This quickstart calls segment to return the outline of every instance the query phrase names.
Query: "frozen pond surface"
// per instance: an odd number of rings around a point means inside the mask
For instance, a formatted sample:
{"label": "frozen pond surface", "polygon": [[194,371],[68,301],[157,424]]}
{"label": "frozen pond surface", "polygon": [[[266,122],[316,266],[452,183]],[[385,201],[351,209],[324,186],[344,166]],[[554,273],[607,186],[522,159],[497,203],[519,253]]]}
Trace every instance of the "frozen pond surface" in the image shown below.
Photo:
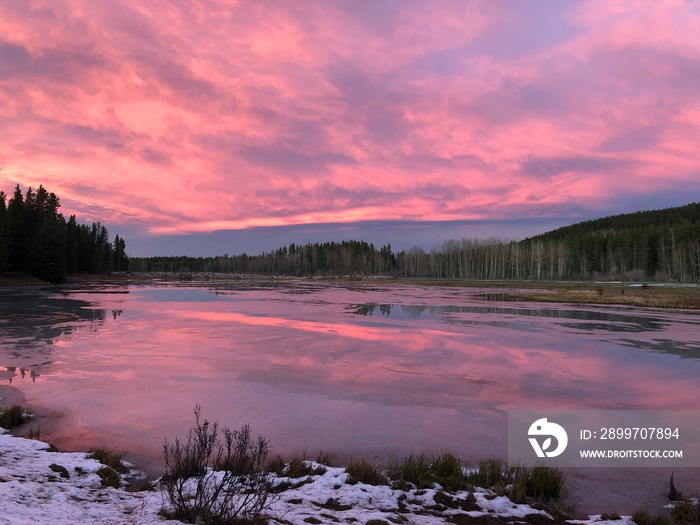
{"label": "frozen pond surface", "polygon": [[[700,390],[700,316],[695,312],[503,301],[492,289],[425,287],[380,283],[333,284],[301,281],[281,283],[240,283],[214,287],[173,285],[74,287],[0,290],[0,377],[23,392],[28,403],[62,415],[58,424],[42,432],[65,449],[80,449],[102,444],[160,461],[163,438],[184,434],[193,422],[193,406],[200,403],[204,417],[236,429],[245,423],[270,439],[274,454],[302,454],[313,458],[323,449],[341,460],[360,455],[386,464],[388,457],[449,449],[465,459],[507,455],[507,410],[518,409],[697,409]],[[600,477],[627,479],[624,472],[592,468],[575,482],[584,487]],[[643,476],[662,497],[669,486],[666,471],[655,473],[662,482],[647,473]],[[698,481],[697,469],[685,469],[675,477]],[[624,510],[620,505],[598,511]],[[684,488],[700,491],[699,485]]]}

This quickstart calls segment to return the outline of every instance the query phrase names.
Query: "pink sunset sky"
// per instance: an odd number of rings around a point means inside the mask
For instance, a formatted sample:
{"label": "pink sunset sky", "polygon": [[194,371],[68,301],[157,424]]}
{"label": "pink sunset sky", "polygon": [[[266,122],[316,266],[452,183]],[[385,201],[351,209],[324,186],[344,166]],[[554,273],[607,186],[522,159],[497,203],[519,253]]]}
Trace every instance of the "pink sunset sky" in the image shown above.
{"label": "pink sunset sky", "polygon": [[209,255],[270,250],[286,244],[357,238],[402,249],[417,245],[429,249],[452,237],[492,237],[516,239],[582,220],[607,215],[686,204],[700,199],[700,3],[689,1],[388,1],[376,0],[320,1],[27,0],[0,2],[0,190],[42,185],[62,198],[62,212],[84,222],[100,221],[125,239],[130,255]]}

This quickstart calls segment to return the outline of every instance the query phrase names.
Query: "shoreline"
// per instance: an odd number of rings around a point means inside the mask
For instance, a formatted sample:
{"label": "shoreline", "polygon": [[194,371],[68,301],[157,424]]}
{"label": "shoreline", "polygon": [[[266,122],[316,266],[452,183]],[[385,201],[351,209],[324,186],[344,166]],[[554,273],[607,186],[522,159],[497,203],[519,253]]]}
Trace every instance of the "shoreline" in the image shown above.
{"label": "shoreline", "polygon": [[155,284],[208,285],[221,285],[266,282],[287,282],[291,281],[341,283],[375,283],[433,287],[439,286],[446,287],[473,288],[498,290],[502,300],[516,302],[523,301],[585,305],[600,305],[695,310],[700,310],[700,283],[677,283],[618,281],[577,281],[523,280],[484,280],[437,278],[417,278],[386,276],[308,276],[299,277],[283,275],[209,273],[183,275],[176,272],[151,272],[127,274],[71,276],[61,285],[55,285],[24,276],[9,278],[0,275],[0,288],[29,288],[37,286],[60,286],[81,284],[91,285],[102,284],[143,284],[151,282]]}
{"label": "shoreline", "polygon": [[[636,472],[628,468],[599,468],[563,469],[566,479],[564,495],[553,502],[561,508],[568,508],[575,519],[585,520],[587,516],[615,512],[630,516],[635,510],[644,508],[662,512],[667,503],[668,481],[673,468],[648,469],[640,468]],[[61,454],[86,454],[91,447],[101,447],[100,443],[86,441],[83,435],[69,440],[70,445],[64,440],[52,441],[50,430],[66,422],[67,417],[65,413],[47,410],[41,407],[27,404],[24,394],[18,389],[9,385],[0,385],[0,407],[7,408],[15,404],[21,404],[35,413],[35,419],[5,432],[9,435],[30,440],[26,435],[34,429],[42,429],[38,440],[55,446]],[[131,464],[132,468],[145,476],[131,481],[123,490],[137,493],[147,483],[151,483],[165,474],[165,463],[154,458],[131,453],[127,450],[117,450],[124,454],[124,459]],[[696,495],[700,486],[700,468],[675,470],[675,483],[685,494]],[[307,459],[305,450],[303,454],[284,457],[284,461],[290,461],[294,458]],[[331,458],[342,455],[331,450],[327,452]],[[377,465],[377,469],[386,469],[385,465]],[[602,487],[606,487],[604,491],[596,490]],[[268,460],[274,459],[274,452]],[[48,429],[44,424],[50,422]],[[333,460],[333,466],[339,464]]]}
{"label": "shoreline", "polygon": [[[36,433],[39,441],[48,443],[56,448],[61,452],[72,453],[86,453],[92,447],[99,447],[103,444],[96,442],[91,442],[83,436],[51,438],[57,434],[57,429],[64,427],[68,418],[66,412],[53,410],[37,405],[27,403],[26,397],[20,389],[10,385],[0,385],[0,409],[6,409],[14,405],[20,405],[31,411],[34,417],[18,427],[6,429],[6,433],[15,437],[30,439],[26,436]],[[118,450],[124,454],[127,461],[135,465],[136,469],[148,476],[144,481],[152,481],[164,475],[164,462],[158,460],[154,457],[136,454],[126,450]]]}
{"label": "shoreline", "polygon": [[[308,523],[413,523],[427,525],[470,523],[477,525],[509,525],[515,521],[524,525],[557,525],[578,524],[633,525],[631,517],[614,512],[587,516],[576,521],[558,508],[529,497],[522,501],[524,494],[507,497],[503,488],[484,489],[475,484],[449,489],[436,485],[430,486],[374,480],[363,477],[354,479],[350,467],[334,467],[311,461],[301,461],[292,469],[292,462],[266,474],[270,492],[256,493],[262,495],[261,520],[255,522],[273,525],[304,525]],[[2,523],[33,523],[37,525],[66,525],[85,522],[117,525],[183,523],[174,519],[177,502],[152,484],[141,491],[129,492],[124,487],[124,476],[116,486],[105,471],[115,471],[83,453],[54,452],[45,443],[1,433],[0,445],[0,503],[3,507]],[[249,492],[239,492],[245,487],[233,478],[221,487],[230,487],[231,494],[246,494],[240,502],[249,501]],[[216,490],[221,477],[215,473],[205,476],[211,490]],[[129,476],[139,476],[131,465]]]}
{"label": "shoreline", "polygon": [[[669,474],[652,472],[640,474],[640,484],[632,484],[630,475],[605,469],[580,475],[580,492],[575,486],[574,491],[580,493],[593,492],[600,495],[599,484],[610,488],[610,503],[602,506],[588,506],[587,510],[597,511],[622,510],[614,501],[639,502],[645,498],[651,502],[650,507],[655,509],[659,500],[667,490]],[[91,421],[83,421],[83,427],[78,427],[69,406],[66,410],[49,410],[39,406],[32,407],[37,415],[37,421],[16,429],[14,435],[22,435],[33,426],[38,426],[51,442],[53,429],[61,429],[62,440],[57,443],[61,450],[83,451],[90,447],[108,443],[101,443],[99,439],[93,439],[97,434],[85,425],[90,425]],[[342,287],[344,282],[376,283],[379,290],[389,290],[391,285],[442,286],[478,286],[478,295],[495,294],[491,298],[497,301],[520,300],[530,300],[526,293],[526,299],[511,299],[504,293],[513,291],[513,282],[433,281],[429,283],[416,282],[400,279],[325,279],[330,283],[337,282]],[[117,451],[126,447],[127,459],[154,478],[163,474],[162,459],[152,456],[139,456],[130,452],[128,444],[112,447]],[[686,492],[696,492],[700,486],[700,469],[683,469],[676,475],[677,485]],[[219,279],[186,280],[178,283],[183,286],[199,286],[215,290],[217,285],[228,286],[230,276]],[[609,290],[615,290],[621,283],[604,283],[607,287],[601,295],[589,284],[584,286],[580,283],[551,283],[561,286],[592,291],[606,299]],[[26,400],[19,387],[6,385],[3,403],[13,399],[22,405]],[[524,281],[516,283],[532,293],[541,293],[541,283]],[[264,285],[276,279],[252,277],[238,282],[242,284]],[[278,282],[319,282],[319,279],[299,279],[277,279]],[[137,449],[143,445],[143,441],[136,440],[132,442]],[[98,289],[105,281],[92,281]],[[665,287],[650,286],[646,289],[654,291]],[[166,281],[156,281],[156,286],[171,283]],[[684,287],[696,293],[697,286]],[[680,288],[669,286],[670,291],[675,293]],[[161,443],[149,441],[157,449]],[[579,483],[578,478],[571,477],[573,483]]]}

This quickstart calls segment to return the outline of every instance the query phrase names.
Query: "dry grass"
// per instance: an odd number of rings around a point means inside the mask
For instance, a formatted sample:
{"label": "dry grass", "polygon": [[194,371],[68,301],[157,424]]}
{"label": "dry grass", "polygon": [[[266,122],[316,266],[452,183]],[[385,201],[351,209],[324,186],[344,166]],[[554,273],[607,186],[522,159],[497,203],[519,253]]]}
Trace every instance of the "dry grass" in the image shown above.
{"label": "dry grass", "polygon": [[125,473],[129,470],[123,463],[124,457],[124,453],[111,450],[104,447],[93,447],[88,452],[87,458],[97,459],[96,460],[119,473]]}
{"label": "dry grass", "polygon": [[505,487],[510,481],[508,475],[508,469],[507,465],[503,460],[496,458],[490,459],[482,459],[478,461],[477,469],[469,475],[469,480],[476,485],[487,488],[497,486],[501,486]]}
{"label": "dry grass", "polygon": [[334,466],[331,452],[327,450],[321,450],[317,456],[316,461],[318,463],[330,467]]}
{"label": "dry grass", "polygon": [[391,477],[401,487],[412,485],[419,489],[432,488],[436,482],[447,490],[463,490],[471,487],[471,485],[464,474],[461,460],[454,454],[446,452],[435,455],[420,454],[416,456],[411,455],[400,461],[392,461],[389,471]]}
{"label": "dry grass", "polygon": [[505,292],[506,296],[514,300],[521,300],[586,304],[604,304],[662,308],[689,309],[700,309],[700,290],[696,287],[631,286],[625,286],[618,284],[578,284],[566,286],[547,287],[542,291],[533,290],[532,292]]}
{"label": "dry grass", "polygon": [[110,467],[106,466],[99,469],[96,473],[100,477],[102,486],[107,487],[119,488],[121,485],[121,480],[118,472],[114,469]]}
{"label": "dry grass", "polygon": [[363,483],[369,485],[387,485],[388,481],[387,477],[371,463],[365,459],[358,459],[360,460],[351,459],[348,463],[345,470],[348,474],[347,483],[350,484]]}
{"label": "dry grass", "polygon": [[671,517],[676,523],[685,524],[700,524],[700,505],[696,503],[688,501],[682,501],[676,503],[676,504],[671,512]]}
{"label": "dry grass", "polygon": [[499,459],[488,459],[479,461],[477,470],[469,476],[469,480],[476,485],[486,488],[491,488],[499,495],[506,495],[515,503],[529,503],[533,501],[550,501],[561,496],[565,488],[566,476],[561,469],[537,465],[530,467],[507,467],[506,463]]}
{"label": "dry grass", "polygon": [[502,293],[505,300],[522,301],[555,302],[585,304],[608,304],[663,308],[690,309],[700,309],[700,286],[695,285],[677,286],[660,286],[653,283],[605,282],[574,281],[570,282],[535,281],[494,281],[431,279],[398,279],[392,282],[406,283],[423,286],[450,286],[472,288],[490,288]]}
{"label": "dry grass", "polygon": [[268,472],[272,472],[279,476],[289,477],[293,479],[324,474],[327,470],[324,466],[320,465],[315,466],[309,461],[304,460],[295,455],[290,462],[286,463],[281,456],[278,456],[267,465]]}
{"label": "dry grass", "polygon": [[670,517],[659,513],[655,514],[651,514],[648,509],[639,509],[631,514],[632,521],[638,525],[674,525],[674,520]]}
{"label": "dry grass", "polygon": [[15,428],[34,418],[34,416],[30,409],[26,409],[20,405],[14,405],[6,409],[0,410],[0,427],[7,429]]}

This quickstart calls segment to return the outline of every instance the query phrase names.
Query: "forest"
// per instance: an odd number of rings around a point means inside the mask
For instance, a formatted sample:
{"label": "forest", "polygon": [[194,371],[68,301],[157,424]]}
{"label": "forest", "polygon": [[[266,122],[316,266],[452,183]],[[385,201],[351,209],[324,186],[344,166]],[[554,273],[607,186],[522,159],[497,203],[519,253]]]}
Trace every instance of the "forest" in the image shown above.
{"label": "forest", "polygon": [[67,275],[82,274],[102,274],[114,271],[127,271],[129,266],[125,240],[117,235],[112,244],[105,226],[98,222],[91,225],[77,224],[74,214],[67,220],[59,213],[60,199],[41,185],[35,192],[30,186],[24,194],[17,184],[13,195],[8,199],[4,192],[0,190],[0,274],[17,274],[33,276],[47,282],[58,283],[65,281]]}
{"label": "forest", "polygon": [[383,275],[418,278],[483,279],[609,280],[683,282],[700,283],[700,203],[693,203],[680,207],[623,214],[575,224],[520,241],[471,239],[451,240],[427,252],[418,246],[395,254],[390,244],[379,247],[363,241],[346,241],[284,246],[258,255],[223,255],[215,257],[163,257],[131,258],[131,270],[139,272],[214,272],[306,276],[356,276]]}
{"label": "forest", "polygon": [[381,246],[355,240],[298,245],[294,243],[256,255],[224,255],[213,257],[127,257],[125,240],[117,235],[111,243],[106,227],[99,222],[90,225],[78,224],[74,215],[67,220],[59,213],[60,199],[41,185],[35,192],[31,187],[23,193],[18,184],[11,198],[0,190],[0,275],[15,274],[31,275],[48,282],[63,282],[68,275],[119,272],[168,272],[185,273],[208,272],[302,276],[385,276],[422,278],[513,280],[606,280],[683,282],[700,283],[700,202],[679,207],[617,215],[579,223],[519,241],[495,239],[472,239],[450,240],[428,251],[418,247],[395,252],[389,243]]}

